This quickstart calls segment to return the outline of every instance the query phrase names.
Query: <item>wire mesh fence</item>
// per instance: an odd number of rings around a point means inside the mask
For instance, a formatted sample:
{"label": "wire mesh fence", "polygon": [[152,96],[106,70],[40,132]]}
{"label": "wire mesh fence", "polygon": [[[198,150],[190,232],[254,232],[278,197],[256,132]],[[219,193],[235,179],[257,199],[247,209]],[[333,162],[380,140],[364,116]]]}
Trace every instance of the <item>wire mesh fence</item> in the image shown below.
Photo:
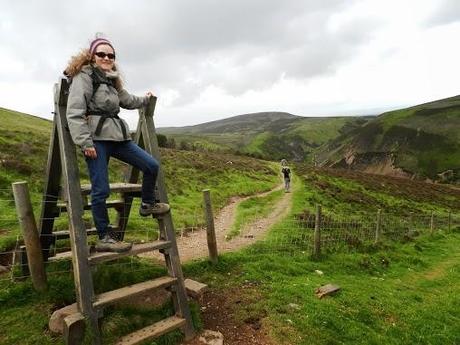
{"label": "wire mesh fence", "polygon": [[268,253],[303,254],[316,256],[322,253],[330,253],[344,250],[357,249],[384,241],[406,241],[422,234],[433,234],[441,232],[446,233],[460,230],[460,214],[443,212],[430,212],[426,214],[417,214],[413,213],[406,215],[377,212],[363,213],[352,215],[335,214],[329,210],[325,210],[325,212],[318,215],[311,211],[305,211],[301,214],[296,215],[277,224],[266,237],[250,248],[253,252],[262,253]]}
{"label": "wire mesh fence", "polygon": [[[253,253],[302,254],[308,256],[357,248],[380,241],[398,241],[408,239],[423,233],[447,232],[460,229],[460,214],[443,212],[409,213],[403,215],[372,212],[349,215],[337,214],[332,210],[323,210],[319,215],[313,210],[306,210],[301,213],[285,218],[266,232],[268,228],[251,231],[242,230],[237,236],[229,236],[217,235],[217,241],[239,242],[234,249],[246,246]],[[49,222],[53,230],[52,234],[42,234],[40,240],[49,249],[45,254],[50,259],[45,262],[47,275],[72,273],[68,219],[66,205],[58,200],[45,201],[42,195],[32,195],[32,204],[37,225]],[[15,209],[15,203],[11,190],[0,190],[0,280],[21,279],[28,276],[27,258]],[[146,243],[159,239],[159,226],[150,217],[144,218],[137,216],[139,202],[135,200],[131,202],[109,201],[114,207],[109,209],[109,216],[113,223],[117,223],[117,219],[128,222],[125,233],[119,233],[119,229],[114,226],[113,231],[118,237],[134,243]],[[176,225],[177,238],[187,241],[191,234],[206,231],[206,215],[203,207],[199,205],[193,210],[173,210],[173,218]],[[83,216],[88,235],[88,251],[92,252],[98,237],[92,219],[90,208],[87,206]],[[139,267],[137,258],[129,257],[106,264],[133,270],[146,269]],[[266,213],[257,211],[243,221],[242,229],[250,227],[253,222],[268,217]],[[41,211],[49,203],[55,204],[53,217],[44,218]],[[120,212],[129,208],[130,212]],[[228,231],[231,229],[221,229],[218,231]],[[206,246],[205,242],[198,244]],[[242,238],[249,239],[242,242]]]}

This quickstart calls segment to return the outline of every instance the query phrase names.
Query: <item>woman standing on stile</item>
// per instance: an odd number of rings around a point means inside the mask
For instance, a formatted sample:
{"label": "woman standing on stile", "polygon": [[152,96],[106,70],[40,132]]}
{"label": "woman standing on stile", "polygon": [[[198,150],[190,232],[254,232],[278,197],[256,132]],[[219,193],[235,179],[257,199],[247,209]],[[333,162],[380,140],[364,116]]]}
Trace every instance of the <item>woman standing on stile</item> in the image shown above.
{"label": "woman standing on stile", "polygon": [[132,243],[119,241],[111,229],[106,204],[110,191],[108,173],[108,165],[110,157],[114,157],[135,167],[143,172],[143,179],[141,196],[142,202],[139,211],[140,216],[159,215],[169,212],[169,204],[155,203],[154,190],[159,168],[158,162],[150,155],[138,146],[131,140],[127,123],[117,116],[121,108],[134,109],[146,106],[153,95],[150,91],[143,98],[129,94],[123,87],[115,61],[116,57],[115,50],[112,43],[104,38],[96,38],[91,43],[88,49],[84,49],[77,55],[72,57],[64,73],[71,81],[67,106],[67,116],[70,133],[75,144],[80,147],[85,157],[91,182],[91,196],[92,212],[99,239],[96,245],[96,251],[106,251],[123,252],[131,249]]}

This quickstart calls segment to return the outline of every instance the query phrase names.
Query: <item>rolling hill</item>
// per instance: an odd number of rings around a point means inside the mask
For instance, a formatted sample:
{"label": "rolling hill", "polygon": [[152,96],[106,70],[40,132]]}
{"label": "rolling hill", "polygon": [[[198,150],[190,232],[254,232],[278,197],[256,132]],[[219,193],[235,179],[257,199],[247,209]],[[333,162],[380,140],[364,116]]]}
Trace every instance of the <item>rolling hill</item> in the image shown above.
{"label": "rolling hill", "polygon": [[349,168],[368,172],[409,177],[427,177],[433,180],[440,180],[448,182],[458,181],[460,177],[460,95],[449,98],[435,101],[399,110],[384,113],[360,127],[352,130],[345,135],[341,135],[321,147],[317,152],[319,159],[324,166]]}
{"label": "rolling hill", "polygon": [[303,117],[281,112],[262,112],[250,114],[240,115],[225,119],[192,126],[159,128],[159,133],[175,138],[175,141],[187,141],[198,147],[214,150],[230,150],[261,158],[277,160],[284,158],[296,161],[311,161],[313,152],[317,148],[340,135],[344,135],[352,130],[361,126],[372,117]]}

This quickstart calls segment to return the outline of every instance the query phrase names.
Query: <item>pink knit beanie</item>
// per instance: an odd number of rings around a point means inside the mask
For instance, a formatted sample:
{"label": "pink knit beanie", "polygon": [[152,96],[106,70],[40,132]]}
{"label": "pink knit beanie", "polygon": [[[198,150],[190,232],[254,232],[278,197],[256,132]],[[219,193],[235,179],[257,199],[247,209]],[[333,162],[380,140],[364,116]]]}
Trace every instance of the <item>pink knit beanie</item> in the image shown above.
{"label": "pink knit beanie", "polygon": [[97,46],[104,44],[109,45],[115,51],[112,44],[109,40],[102,38],[96,38],[91,42],[89,50],[91,55],[93,55],[96,50]]}

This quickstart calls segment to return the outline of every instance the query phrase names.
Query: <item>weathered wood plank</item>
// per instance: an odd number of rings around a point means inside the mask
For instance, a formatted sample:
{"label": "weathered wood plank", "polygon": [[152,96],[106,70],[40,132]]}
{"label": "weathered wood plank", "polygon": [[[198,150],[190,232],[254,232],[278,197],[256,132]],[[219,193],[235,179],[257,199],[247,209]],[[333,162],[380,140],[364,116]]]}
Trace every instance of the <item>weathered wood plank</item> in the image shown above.
{"label": "weathered wood plank", "polygon": [[[142,188],[141,184],[119,182],[118,182],[116,183],[111,183],[110,186],[110,192],[113,193],[131,193],[140,192]],[[89,184],[85,184],[81,186],[81,194],[86,195],[90,194],[91,190],[91,185]]]}
{"label": "weathered wood plank", "polygon": [[68,84],[66,79],[61,79],[60,83],[55,90],[55,103],[56,121],[60,147],[61,166],[63,177],[63,189],[65,197],[68,203],[68,210],[72,256],[74,278],[77,302],[79,309],[88,320],[93,337],[93,345],[100,345],[100,334],[98,323],[97,316],[92,307],[92,303],[94,291],[90,267],[88,260],[86,228],[83,219],[83,200],[81,191],[79,170],[77,160],[75,146],[69,133],[66,115],[66,107],[68,91]]}
{"label": "weathered wood plank", "polygon": [[215,231],[214,220],[211,199],[210,195],[210,191],[210,189],[203,190],[203,195],[207,225],[206,229],[207,233],[207,242],[210,261],[214,264],[217,264],[218,260],[218,256],[217,243]]}
{"label": "weathered wood plank", "polygon": [[186,289],[187,295],[196,299],[198,299],[202,297],[204,293],[208,288],[208,285],[195,281],[191,279],[185,279],[184,284]]}
{"label": "weathered wood plank", "polygon": [[64,318],[64,326],[63,333],[64,337],[65,345],[79,345],[83,343],[85,332],[85,320],[84,316],[80,313],[75,313]]}
{"label": "weathered wood plank", "polygon": [[158,322],[152,325],[130,334],[120,339],[115,345],[135,345],[140,344],[145,341],[156,338],[173,330],[183,327],[186,323],[185,319],[175,316],[173,316]]}
{"label": "weathered wood plank", "polygon": [[[88,258],[89,263],[93,265],[103,262],[115,260],[123,257],[132,256],[151,251],[169,248],[171,245],[171,241],[155,241],[142,244],[134,244],[130,251],[120,253],[108,252],[98,252],[90,254]],[[50,263],[51,262],[70,259],[73,256],[71,251],[59,253],[54,256],[49,258]]]}
{"label": "weathered wood plank", "polygon": [[153,242],[133,245],[130,251],[120,253],[108,252],[100,252],[94,253],[90,255],[89,260],[90,264],[96,264],[107,261],[115,260],[124,257],[131,256],[155,250],[170,248],[172,242],[168,241],[155,241]]}
{"label": "weathered wood plank", "polygon": [[47,281],[46,272],[44,266],[43,258],[39,236],[30,198],[27,182],[17,182],[12,184],[13,191],[16,207],[18,217],[21,228],[26,250],[29,268],[34,288],[38,291],[42,292],[47,290]]}
{"label": "weathered wood plank", "polygon": [[[121,208],[125,205],[123,200],[109,200],[107,201],[106,202],[106,207],[109,208],[113,208],[118,209],[116,208]],[[67,212],[67,204],[63,203],[59,203],[56,205],[56,209],[58,213],[65,212]],[[89,210],[93,207],[91,203],[86,203],[82,206],[84,210]]]}
{"label": "weathered wood plank", "polygon": [[95,308],[99,308],[107,306],[123,300],[129,298],[151,291],[156,289],[163,288],[170,286],[176,283],[177,279],[170,277],[161,277],[156,279],[155,279],[128,286],[115,290],[107,292],[97,295],[93,305]]}
{"label": "weathered wood plank", "polygon": [[[171,241],[171,247],[167,253],[165,253],[165,258],[170,276],[178,278],[177,288],[172,293],[176,310],[181,317],[185,318],[186,322],[184,330],[186,340],[193,338],[195,332],[193,328],[191,315],[187,299],[182,269],[178,252],[174,227],[172,219],[171,212],[168,212],[162,219],[158,219],[160,228],[164,228],[167,241]],[[157,185],[160,201],[164,203],[169,203],[168,200],[166,187],[160,156],[153,116],[157,100],[156,97],[152,97],[149,104],[146,108],[139,110],[139,120],[143,124],[141,127],[143,140],[146,152],[150,153],[160,164],[160,168],[157,180]]]}

